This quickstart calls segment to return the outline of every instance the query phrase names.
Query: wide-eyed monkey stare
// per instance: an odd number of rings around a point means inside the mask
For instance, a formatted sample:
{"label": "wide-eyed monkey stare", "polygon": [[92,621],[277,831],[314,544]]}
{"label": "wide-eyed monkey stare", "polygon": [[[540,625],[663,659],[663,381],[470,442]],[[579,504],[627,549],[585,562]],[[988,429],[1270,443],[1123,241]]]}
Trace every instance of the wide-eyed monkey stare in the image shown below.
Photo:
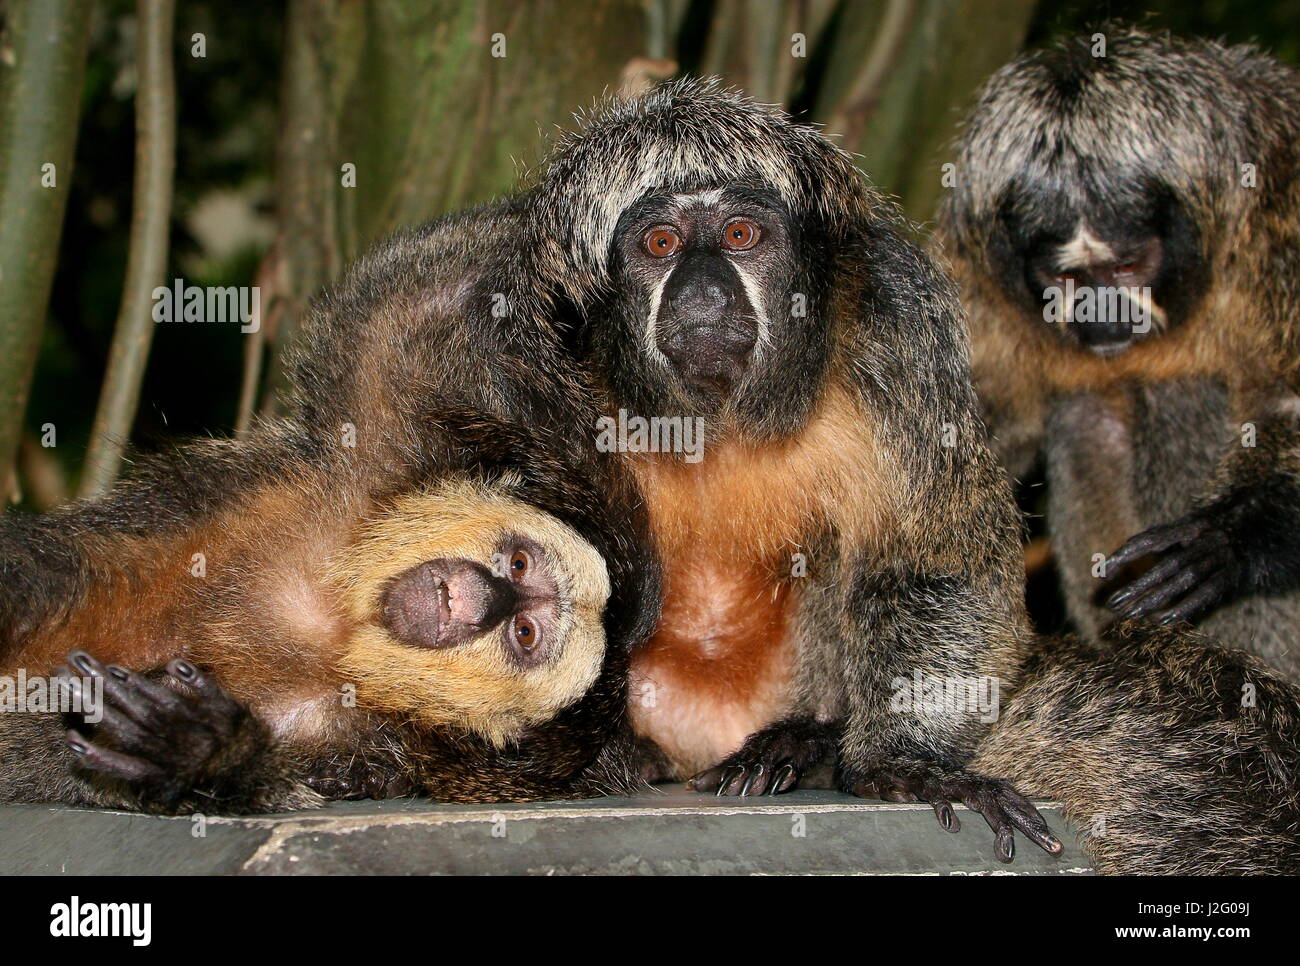
{"label": "wide-eyed monkey stare", "polygon": [[775,337],[774,333],[793,273],[793,245],[791,223],[780,201],[765,192],[713,191],[647,197],[623,214],[614,242],[644,318],[642,334],[646,353],[668,364],[688,387],[697,392],[724,396],[743,380],[752,362]]}
{"label": "wide-eyed monkey stare", "polygon": [[[454,798],[519,797],[528,790],[472,783],[480,756],[521,754],[564,711],[583,699],[602,672],[606,655],[605,611],[613,588],[603,554],[570,524],[518,498],[522,477],[508,474],[491,481],[459,475],[392,498],[344,499],[333,480],[303,474],[274,493],[277,529],[243,508],[218,516],[202,545],[225,564],[200,581],[177,588],[168,537],[136,546],[121,573],[106,574],[65,617],[23,640],[5,665],[60,677],[76,688],[91,677],[107,681],[104,720],[0,715],[0,802],[38,800],[114,805],[168,812],[207,808],[254,812],[319,804],[322,798],[401,795],[422,787]],[[156,638],[130,633],[151,601],[166,608]],[[444,772],[464,760],[471,769],[471,782],[443,786]],[[40,752],[15,754],[15,735]],[[99,639],[94,656],[81,644]]]}
{"label": "wide-eyed monkey stare", "polygon": [[562,617],[563,598],[550,566],[547,551],[534,542],[512,534],[493,557],[502,564],[495,570],[466,558],[434,558],[410,568],[391,581],[382,600],[382,622],[397,640],[416,647],[451,648],[496,629],[505,653],[522,667],[533,667],[542,661]]}

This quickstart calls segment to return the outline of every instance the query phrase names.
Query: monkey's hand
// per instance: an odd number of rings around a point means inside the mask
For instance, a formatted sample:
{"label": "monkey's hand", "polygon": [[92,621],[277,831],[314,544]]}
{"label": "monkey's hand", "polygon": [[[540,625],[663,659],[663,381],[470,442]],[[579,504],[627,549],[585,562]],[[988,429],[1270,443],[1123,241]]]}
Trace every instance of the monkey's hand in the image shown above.
{"label": "monkey's hand", "polygon": [[717,796],[779,794],[795,788],[803,775],[824,760],[834,750],[839,728],[832,724],[818,722],[810,718],[788,718],[770,725],[750,736],[740,749],[713,767],[698,774],[689,780],[688,787],[700,792],[714,791]]}
{"label": "monkey's hand", "polygon": [[859,797],[896,802],[925,802],[930,804],[943,827],[953,833],[960,831],[960,823],[950,802],[955,799],[982,815],[995,834],[995,853],[1000,862],[1011,862],[1015,853],[1013,832],[1017,829],[1050,855],[1058,854],[1064,849],[1032,804],[1018,793],[1004,780],[984,777],[962,770],[947,769],[922,761],[901,760],[861,771],[841,770],[839,778],[841,788]]}
{"label": "monkey's hand", "polygon": [[[1193,621],[1241,595],[1250,585],[1249,561],[1218,512],[1200,512],[1183,518],[1171,524],[1153,527],[1131,538],[1104,562],[1104,573],[1117,575],[1124,585],[1107,597],[1106,604],[1122,620],[1152,616],[1163,625],[1178,621]],[[1157,557],[1149,570],[1134,579],[1123,580],[1122,569],[1144,558]]]}
{"label": "monkey's hand", "polygon": [[[106,666],[85,652],[74,651],[55,673],[62,686],[80,699],[84,711],[73,714],[74,729],[67,732],[68,742],[80,765],[91,773],[124,784],[143,811],[171,813],[201,810],[244,810],[256,807],[257,793],[271,793],[276,782],[264,780],[272,740],[265,726],[199,669],[185,660],[173,660],[166,666],[166,675],[186,688],[188,696],[160,682],[114,665]],[[86,687],[87,683],[102,681],[103,705],[96,705]],[[97,721],[89,720],[95,710],[103,716]]]}

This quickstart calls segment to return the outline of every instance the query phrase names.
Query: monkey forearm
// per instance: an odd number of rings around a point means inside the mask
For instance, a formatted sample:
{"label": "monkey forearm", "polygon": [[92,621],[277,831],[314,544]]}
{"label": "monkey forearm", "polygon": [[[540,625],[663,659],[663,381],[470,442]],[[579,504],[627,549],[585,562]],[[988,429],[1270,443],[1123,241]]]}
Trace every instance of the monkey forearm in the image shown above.
{"label": "monkey forearm", "polygon": [[1253,436],[1243,436],[1243,441],[1252,443],[1234,449],[1225,464],[1220,496],[1204,509],[1211,519],[1220,518],[1242,562],[1240,590],[1244,593],[1284,593],[1300,587],[1300,422],[1291,403],[1277,403],[1265,417],[1242,425],[1255,431]]}
{"label": "monkey forearm", "polygon": [[999,679],[989,655],[997,649],[992,639],[1004,629],[996,619],[986,615],[987,605],[973,589],[954,577],[925,578],[874,575],[855,587],[855,623],[861,633],[859,640],[847,642],[844,660],[846,709],[840,759],[851,768],[900,757],[923,759],[958,766],[966,762],[987,725],[979,709],[980,696],[990,692],[995,698]]}
{"label": "monkey forearm", "polygon": [[227,440],[199,441],[141,462],[134,472],[102,499],[42,515],[11,513],[0,515],[0,657],[7,646],[80,598],[99,567],[120,565],[120,550],[102,541],[177,531],[249,494],[259,486],[277,479],[292,450],[282,429],[269,428],[248,444]]}
{"label": "monkey forearm", "polygon": [[1240,571],[1236,586],[1239,595],[1286,593],[1300,588],[1300,481],[1288,474],[1277,474],[1237,491],[1229,492],[1205,509],[1211,519],[1221,519],[1233,552],[1240,561]]}
{"label": "monkey forearm", "polygon": [[66,727],[61,714],[52,712],[27,712],[10,710],[0,713],[0,803],[59,803],[71,805],[107,807],[128,807],[131,803],[123,790],[97,786],[89,777],[75,770],[76,758],[66,739]]}

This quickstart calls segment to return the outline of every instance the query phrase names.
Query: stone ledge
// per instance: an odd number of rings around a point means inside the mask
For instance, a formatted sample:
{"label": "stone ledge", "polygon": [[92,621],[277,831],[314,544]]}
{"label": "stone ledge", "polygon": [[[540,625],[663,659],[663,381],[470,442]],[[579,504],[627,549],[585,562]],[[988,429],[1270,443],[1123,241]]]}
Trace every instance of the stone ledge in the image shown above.
{"label": "stone ledge", "polygon": [[321,810],[247,818],[207,818],[204,836],[195,837],[195,820],[48,806],[0,807],[0,874],[90,875],[231,874],[1078,874],[1090,871],[1056,805],[1040,806],[1045,819],[1066,845],[1063,856],[1050,857],[1018,836],[1016,862],[1003,866],[993,858],[993,835],[980,816],[958,807],[962,832],[945,835],[928,806],[874,803],[827,791],[799,791],[774,798],[722,799],[670,786],[638,798],[491,806],[446,805],[415,799],[333,804]]}

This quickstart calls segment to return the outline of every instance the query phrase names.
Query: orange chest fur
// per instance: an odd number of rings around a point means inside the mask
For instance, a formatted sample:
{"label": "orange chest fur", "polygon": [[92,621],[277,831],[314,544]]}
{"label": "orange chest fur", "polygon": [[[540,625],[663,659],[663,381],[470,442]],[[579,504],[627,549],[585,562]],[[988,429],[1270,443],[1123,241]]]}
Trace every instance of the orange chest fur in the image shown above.
{"label": "orange chest fur", "polygon": [[867,429],[855,408],[827,406],[798,439],[757,448],[725,443],[695,465],[662,460],[635,460],[633,465],[649,505],[652,525],[665,576],[661,622],[653,638],[634,655],[630,711],[635,728],[663,748],[681,775],[707,766],[736,748],[750,734],[786,713],[795,664],[794,638],[803,567],[816,565],[805,557],[827,526],[853,529],[880,510],[874,499],[882,492]]}
{"label": "orange chest fur", "polygon": [[811,513],[792,504],[761,500],[762,485],[735,472],[674,468],[651,486],[651,517],[664,570],[663,608],[659,627],[637,662],[640,667],[673,678],[679,690],[687,689],[700,699],[722,702],[742,700],[763,688],[767,682],[786,678],[789,616],[797,595],[790,576],[795,554],[801,550]]}
{"label": "orange chest fur", "polygon": [[653,638],[633,656],[631,717],[638,732],[657,742],[684,778],[737,747],[745,737],[779,715],[793,669],[789,628],[796,591],[780,574],[790,572],[790,554],[798,550],[799,520],[777,513],[760,514],[747,481],[696,467],[675,467],[646,480],[657,544],[664,569],[664,594],[660,624]]}

